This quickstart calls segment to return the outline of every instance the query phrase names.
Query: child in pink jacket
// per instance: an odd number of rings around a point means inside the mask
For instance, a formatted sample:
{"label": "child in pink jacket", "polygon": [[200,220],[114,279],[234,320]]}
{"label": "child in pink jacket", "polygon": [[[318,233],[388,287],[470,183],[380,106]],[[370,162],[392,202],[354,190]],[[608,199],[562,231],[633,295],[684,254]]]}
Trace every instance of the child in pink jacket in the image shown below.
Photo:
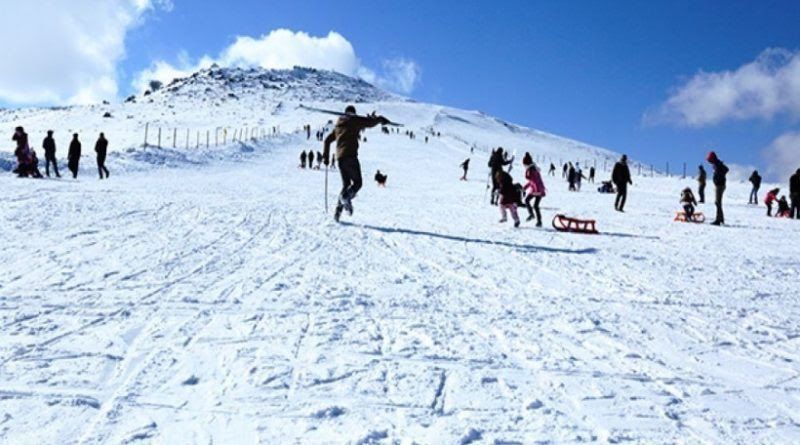
{"label": "child in pink jacket", "polygon": [[[534,210],[537,221],[536,227],[542,227],[542,220],[539,206],[542,199],[546,194],[546,190],[540,173],[534,162],[526,169],[525,176],[527,182],[524,187],[524,189],[527,193],[527,197],[525,199],[525,204],[529,213],[528,221],[531,221],[534,217]],[[533,199],[533,205],[530,204]]]}

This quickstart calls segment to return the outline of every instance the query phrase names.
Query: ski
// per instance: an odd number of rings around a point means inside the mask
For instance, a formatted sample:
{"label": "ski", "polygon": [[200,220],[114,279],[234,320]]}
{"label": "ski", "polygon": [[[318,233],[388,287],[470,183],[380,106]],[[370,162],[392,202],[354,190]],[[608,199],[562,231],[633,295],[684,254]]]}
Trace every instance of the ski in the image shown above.
{"label": "ski", "polygon": [[[297,108],[309,111],[339,116],[346,116],[346,113],[323,109],[306,106],[302,104]],[[390,122],[385,125],[397,127],[404,127],[404,125],[398,123]],[[367,119],[371,117],[369,116],[354,115],[358,117]]]}

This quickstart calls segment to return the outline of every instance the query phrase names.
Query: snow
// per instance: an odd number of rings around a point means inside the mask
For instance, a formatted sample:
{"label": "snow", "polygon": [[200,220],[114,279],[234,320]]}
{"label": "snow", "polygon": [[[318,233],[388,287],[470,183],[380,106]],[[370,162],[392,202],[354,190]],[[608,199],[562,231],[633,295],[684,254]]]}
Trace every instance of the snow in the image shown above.
{"label": "snow", "polygon": [[[319,144],[291,131],[307,123],[323,126],[329,118],[295,109],[298,101],[286,101],[280,112],[263,116],[265,127],[279,124],[290,134],[204,150],[141,148],[136,125],[109,121],[109,138],[119,142],[109,161],[111,180],[98,181],[86,156],[79,180],[23,180],[2,174],[0,260],[0,441],[13,444],[70,443],[792,443],[800,441],[800,342],[797,243],[800,228],[795,221],[765,218],[763,207],[746,206],[748,187],[733,180],[726,195],[726,228],[672,222],[681,190],[691,179],[635,176],[625,215],[613,211],[613,195],[599,195],[592,184],[573,194],[560,177],[544,177],[549,192],[542,204],[546,223],[557,213],[596,219],[601,235],[566,234],[524,223],[520,230],[503,223],[485,195],[487,148],[496,145],[549,158],[604,160],[618,155],[559,137],[506,124],[479,113],[407,101],[385,100],[358,106],[364,112],[374,108],[418,133],[417,139],[370,130],[360,152],[366,185],[354,202],[355,214],[337,225],[323,210],[325,171],[297,170],[299,151]],[[91,127],[99,108],[17,112],[25,116],[4,125],[23,124],[34,130],[52,121],[57,130]],[[176,120],[214,123],[214,107],[175,104]],[[233,125],[251,104],[220,107],[217,118]],[[134,122],[150,121],[163,109],[156,103],[140,108]],[[371,178],[377,168],[389,175],[387,189],[377,188]],[[460,162],[471,155],[470,181],[460,182]],[[338,172],[330,171],[330,204],[339,185]],[[425,144],[423,131],[430,126],[443,134]],[[338,109],[341,103],[308,103]],[[713,217],[713,204],[699,209]],[[518,161],[511,174],[522,179]]]}

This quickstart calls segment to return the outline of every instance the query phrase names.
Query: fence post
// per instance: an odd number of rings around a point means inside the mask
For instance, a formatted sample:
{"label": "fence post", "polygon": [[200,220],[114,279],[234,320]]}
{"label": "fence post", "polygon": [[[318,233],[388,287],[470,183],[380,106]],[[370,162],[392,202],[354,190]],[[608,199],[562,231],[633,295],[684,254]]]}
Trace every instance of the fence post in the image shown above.
{"label": "fence post", "polygon": [[224,128],[223,131],[223,145],[226,145],[227,143],[227,128]]}
{"label": "fence post", "polygon": [[146,148],[148,145],[148,139],[149,127],[149,123],[150,122],[146,123],[144,141],[144,147]]}
{"label": "fence post", "polygon": [[188,151],[189,147],[189,143],[190,131],[187,127],[186,134],[186,148]]}
{"label": "fence post", "polygon": [[218,140],[219,128],[218,126],[215,130],[215,147],[218,147]]}
{"label": "fence post", "polygon": [[158,148],[161,148],[161,127],[159,127],[158,134]]}
{"label": "fence post", "polygon": [[207,150],[210,146],[210,132],[211,131],[207,130],[206,146]]}
{"label": "fence post", "polygon": [[683,179],[686,179],[686,162],[684,162],[683,165]]}
{"label": "fence post", "polygon": [[200,143],[200,132],[201,131],[197,130],[196,139],[196,148],[199,149]]}

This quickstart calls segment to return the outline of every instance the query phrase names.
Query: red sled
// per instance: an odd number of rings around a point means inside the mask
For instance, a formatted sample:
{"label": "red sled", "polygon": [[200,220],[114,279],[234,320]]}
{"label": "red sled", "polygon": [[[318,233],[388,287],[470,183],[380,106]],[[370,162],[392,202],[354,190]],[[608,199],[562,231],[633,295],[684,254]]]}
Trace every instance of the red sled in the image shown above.
{"label": "red sled", "polygon": [[596,222],[595,220],[582,220],[568,217],[562,214],[558,214],[553,218],[552,225],[557,231],[564,232],[591,234],[599,234],[595,226]]}
{"label": "red sled", "polygon": [[705,221],[705,217],[703,213],[697,212],[694,213],[691,218],[687,220],[685,212],[681,212],[677,212],[675,217],[673,221],[682,222],[702,223]]}

